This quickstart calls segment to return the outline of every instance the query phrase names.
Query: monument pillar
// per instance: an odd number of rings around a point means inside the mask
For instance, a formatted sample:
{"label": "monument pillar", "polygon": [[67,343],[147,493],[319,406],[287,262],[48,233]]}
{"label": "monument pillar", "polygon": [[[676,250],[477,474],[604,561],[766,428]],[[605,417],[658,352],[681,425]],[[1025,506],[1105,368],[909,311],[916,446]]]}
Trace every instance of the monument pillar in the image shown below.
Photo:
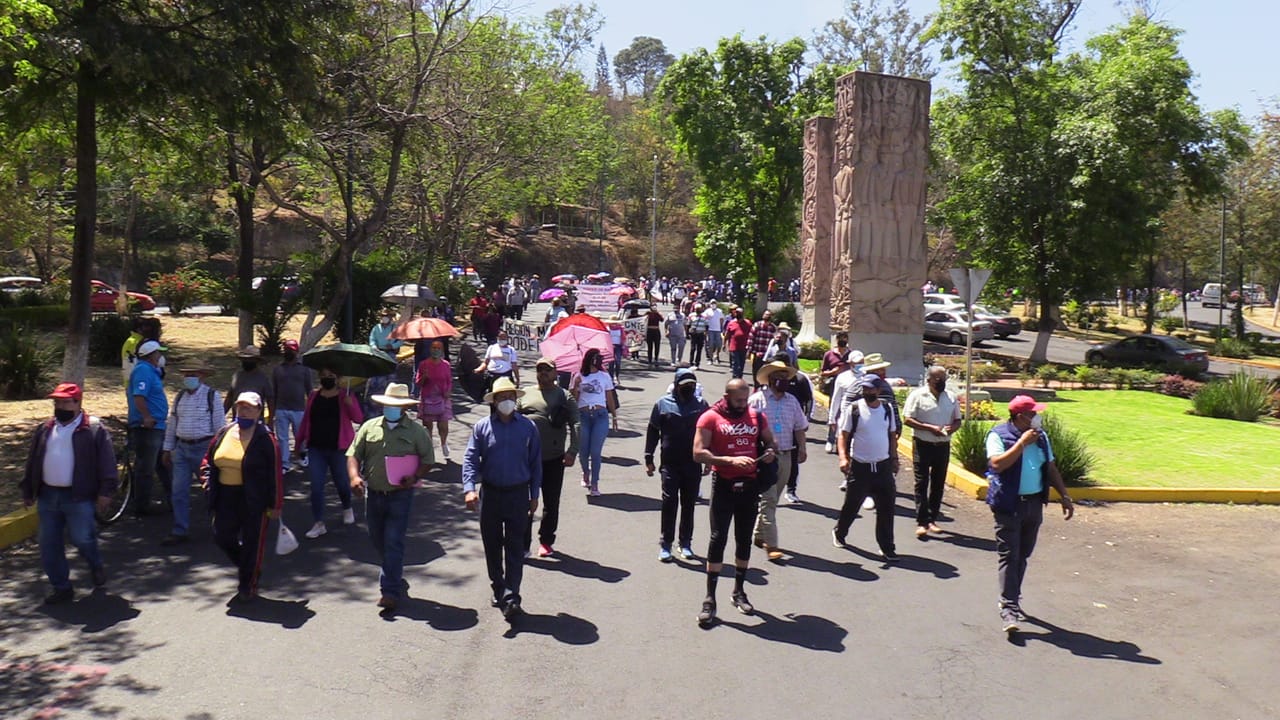
{"label": "monument pillar", "polygon": [[802,327],[796,339],[797,343],[809,342],[821,338],[831,340],[831,239],[834,222],[835,208],[832,184],[833,147],[835,119],[830,117],[814,117],[806,121],[804,129],[803,162],[803,176],[804,188],[800,236],[802,251],[801,281]]}
{"label": "monument pillar", "polygon": [[914,384],[923,372],[922,328],[923,314],[922,286],[926,280],[927,252],[924,224],[929,128],[930,84],[926,81],[859,71],[838,78],[836,92],[837,121],[833,186],[836,217],[833,236],[832,329],[850,332],[850,347],[867,353],[878,352],[893,364],[888,373]]}

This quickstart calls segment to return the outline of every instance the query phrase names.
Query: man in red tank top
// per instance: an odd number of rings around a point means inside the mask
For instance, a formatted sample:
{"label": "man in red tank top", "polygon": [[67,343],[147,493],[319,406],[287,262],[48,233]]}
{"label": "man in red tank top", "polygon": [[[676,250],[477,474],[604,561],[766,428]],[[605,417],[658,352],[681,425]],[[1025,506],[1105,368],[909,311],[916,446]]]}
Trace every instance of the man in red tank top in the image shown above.
{"label": "man in red tank top", "polygon": [[705,628],[714,623],[716,614],[715,593],[728,537],[729,524],[733,524],[735,544],[735,583],[732,602],[741,613],[749,615],[755,611],[745,595],[744,587],[760,493],[757,477],[757,463],[776,463],[777,445],[765,415],[747,406],[750,387],[742,378],[735,378],[726,383],[724,398],[718,401],[699,418],[693,446],[693,460],[714,468],[710,509],[711,540],[707,555],[707,593],[698,616],[699,625]]}

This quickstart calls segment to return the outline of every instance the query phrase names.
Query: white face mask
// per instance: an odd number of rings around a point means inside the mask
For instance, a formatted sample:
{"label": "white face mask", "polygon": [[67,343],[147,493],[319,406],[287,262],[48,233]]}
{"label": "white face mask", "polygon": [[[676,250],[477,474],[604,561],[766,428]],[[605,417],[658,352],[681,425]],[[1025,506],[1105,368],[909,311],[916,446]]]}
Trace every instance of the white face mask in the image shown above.
{"label": "white face mask", "polygon": [[508,416],[514,413],[516,408],[516,402],[513,400],[505,400],[498,402],[496,406],[499,413],[504,416]]}
{"label": "white face mask", "polygon": [[1038,414],[1033,416],[1030,422],[1030,427],[1038,431],[1043,429],[1042,415]]}

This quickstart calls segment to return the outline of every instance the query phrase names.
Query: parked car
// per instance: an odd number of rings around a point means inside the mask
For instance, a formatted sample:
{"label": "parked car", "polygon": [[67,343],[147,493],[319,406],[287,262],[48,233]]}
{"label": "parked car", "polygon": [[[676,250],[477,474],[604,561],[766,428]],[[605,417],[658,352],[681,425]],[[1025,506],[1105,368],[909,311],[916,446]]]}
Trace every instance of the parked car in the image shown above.
{"label": "parked car", "polygon": [[16,294],[29,290],[36,291],[43,289],[45,284],[43,280],[37,277],[27,276],[7,276],[5,277],[0,277],[0,291]]}
{"label": "parked car", "polygon": [[[91,289],[90,306],[92,312],[115,312],[119,290],[99,280],[91,280]],[[131,309],[135,307],[140,310],[147,311],[155,309],[156,303],[152,296],[143,293],[127,292]]]}
{"label": "parked car", "polygon": [[1203,308],[1213,307],[1222,305],[1223,285],[1219,283],[1206,283],[1200,293],[1200,300]]}
{"label": "parked car", "polygon": [[1108,344],[1096,343],[1087,350],[1085,359],[1089,365],[1111,364],[1125,366],[1159,366],[1171,371],[1201,373],[1208,370],[1209,360],[1208,353],[1176,337],[1145,334],[1119,340]]}
{"label": "parked car", "polygon": [[[282,289],[280,301],[282,303],[292,300],[302,293],[302,288],[299,277],[295,275],[289,275],[282,278]],[[251,286],[254,291],[259,290],[262,284],[266,280],[266,276],[256,276],[251,281]]]}
{"label": "parked car", "polygon": [[966,342],[966,336],[972,328],[973,344],[992,339],[995,335],[992,324],[988,321],[976,320],[969,321],[964,311],[953,310],[936,310],[925,313],[923,337],[963,346]]}
{"label": "parked car", "polygon": [[996,336],[1002,339],[1022,333],[1022,324],[1020,318],[1008,313],[995,312],[983,305],[974,305],[972,309],[974,319],[990,322]]}
{"label": "parked car", "polygon": [[937,309],[946,309],[963,308],[965,303],[963,299],[958,295],[943,293],[926,293],[923,297],[926,312]]}

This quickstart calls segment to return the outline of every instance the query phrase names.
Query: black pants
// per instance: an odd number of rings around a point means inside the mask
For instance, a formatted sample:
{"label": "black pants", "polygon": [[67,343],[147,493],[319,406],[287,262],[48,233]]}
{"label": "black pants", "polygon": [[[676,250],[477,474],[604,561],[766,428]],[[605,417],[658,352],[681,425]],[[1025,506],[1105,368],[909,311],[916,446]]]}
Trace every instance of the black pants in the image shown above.
{"label": "black pants", "polygon": [[[695,509],[700,485],[702,468],[696,463],[671,465],[665,463],[660,467],[661,487],[661,531],[660,542],[663,547],[670,547],[674,539],[678,537],[680,547],[690,547],[692,539]],[[677,509],[679,512],[679,529],[677,537],[676,530]]]}
{"label": "black pants", "polygon": [[243,486],[222,486],[218,489],[212,524],[215,544],[221,549],[238,569],[238,591],[243,594],[252,594],[256,591],[266,544],[267,528],[269,521],[264,512],[254,512],[247,506]]}
{"label": "black pants", "polygon": [[916,439],[913,442],[913,464],[915,483],[916,523],[920,526],[925,526],[936,521],[939,516],[950,455],[949,442],[931,443]]}
{"label": "black pants", "polygon": [[656,366],[660,356],[661,334],[660,330],[656,328],[652,328],[646,330],[646,341],[647,361],[652,366]]}
{"label": "black pants", "polygon": [[524,538],[529,525],[529,487],[525,484],[507,488],[500,488],[488,485],[482,486],[480,508],[480,530],[493,597],[500,602],[519,601],[524,559]]}
{"label": "black pants", "polygon": [[758,512],[759,498],[758,482],[755,478],[723,479],[714,474],[710,504],[710,541],[707,556],[708,563],[722,564],[727,541],[730,522],[734,525],[735,559],[744,563],[749,560],[753,530]]}
{"label": "black pants", "polygon": [[[558,456],[551,460],[543,460],[542,465],[541,508],[542,515],[538,530],[539,542],[550,547],[555,543],[559,520],[559,507],[563,486],[565,467],[563,463],[563,456]],[[527,550],[532,548],[533,529],[532,516],[526,530],[524,545]]]}
{"label": "black pants", "polygon": [[1020,497],[1017,509],[1012,513],[993,511],[995,526],[996,546],[998,562],[998,578],[1001,589],[1001,608],[1020,605],[1021,589],[1028,562],[1035,548],[1040,527],[1043,521],[1043,499],[1038,495]]}
{"label": "black pants", "polygon": [[706,341],[706,333],[689,333],[688,337],[690,345],[690,364],[694,366],[700,366]]}
{"label": "black pants", "polygon": [[835,529],[838,538],[844,539],[864,500],[869,495],[875,500],[875,532],[877,543],[883,553],[889,554],[894,552],[893,522],[895,510],[896,492],[895,482],[890,458],[873,464],[850,461],[851,476]]}
{"label": "black pants", "polygon": [[796,461],[796,456],[793,455],[790,469],[789,478],[787,479],[786,488],[787,492],[794,494],[797,488],[798,478],[800,463]]}
{"label": "black pants", "polygon": [[494,373],[486,371],[484,375],[484,386],[485,394],[489,393],[497,379],[502,377],[513,378],[513,372],[499,373]]}

